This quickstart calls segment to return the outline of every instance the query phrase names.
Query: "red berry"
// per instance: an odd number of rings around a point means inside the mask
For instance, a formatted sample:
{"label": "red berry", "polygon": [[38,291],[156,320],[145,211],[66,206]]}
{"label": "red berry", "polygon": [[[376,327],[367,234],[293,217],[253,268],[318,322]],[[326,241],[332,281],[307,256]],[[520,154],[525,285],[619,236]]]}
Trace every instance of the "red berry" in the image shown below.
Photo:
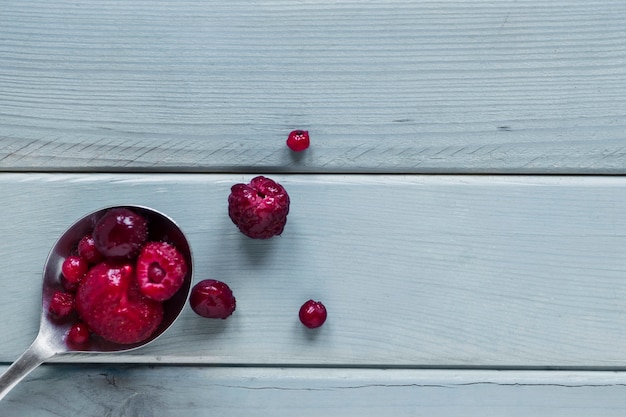
{"label": "red berry", "polygon": [[299,130],[295,130],[289,133],[288,138],[286,142],[288,147],[292,150],[296,152],[304,151],[306,149],[310,146],[310,140],[308,131]]}
{"label": "red berry", "polygon": [[137,255],[143,245],[147,241],[148,231],[147,220],[142,216],[126,208],[115,208],[108,211],[96,224],[93,231],[93,237],[95,246],[100,253],[106,257],[113,258],[131,258]]}
{"label": "red berry", "polygon": [[148,297],[159,301],[163,301],[172,297],[180,288],[184,282],[185,277],[187,273],[187,266],[183,255],[173,246],[164,242],[149,242],[142,249],[137,261],[137,278],[141,292]]}
{"label": "red berry", "polygon": [[89,266],[86,260],[78,256],[71,255],[67,257],[64,261],[62,265],[62,273],[63,275],[69,283],[78,283],[84,277],[88,270]]}
{"label": "red berry", "polygon": [[91,268],[80,284],[76,296],[76,310],[79,316],[94,333],[112,342],[123,344],[137,343],[145,340],[151,336],[163,319],[163,305],[159,302],[146,297],[140,291],[133,267],[129,264],[122,264],[105,261]]}
{"label": "red berry", "polygon": [[324,305],[320,302],[312,300],[307,300],[301,307],[299,311],[299,318],[303,325],[307,327],[312,329],[317,328],[323,325],[326,320],[327,316],[327,311]]}
{"label": "red berry", "polygon": [[78,244],[78,254],[81,258],[85,259],[88,263],[94,265],[99,262],[103,260],[102,254],[96,249],[95,242],[92,235],[88,234],[81,239]]}
{"label": "red berry", "polygon": [[61,276],[61,283],[65,291],[70,293],[74,293],[77,291],[79,284],[78,282],[74,283],[69,281],[63,276]]}
{"label": "red berry", "polygon": [[57,318],[64,318],[70,315],[74,311],[75,305],[75,299],[73,294],[64,292],[56,291],[53,295],[50,301],[48,310],[51,314]]}
{"label": "red berry", "polygon": [[86,324],[81,322],[76,322],[78,323],[73,324],[68,332],[67,337],[67,344],[71,346],[74,345],[81,345],[85,344],[88,340],[91,334],[91,332],[89,328]]}
{"label": "red berry", "polygon": [[211,279],[207,279],[197,283],[192,289],[189,300],[192,310],[197,314],[206,318],[216,318],[225,319],[231,315],[236,309],[236,300],[229,286],[223,282]]}
{"label": "red berry", "polygon": [[229,216],[233,222],[243,234],[251,238],[260,239],[267,239],[282,233],[286,224],[290,201],[289,197],[286,191],[281,185],[270,179],[262,176],[257,176],[248,184],[236,184],[231,187],[231,193],[228,198],[229,208]]}

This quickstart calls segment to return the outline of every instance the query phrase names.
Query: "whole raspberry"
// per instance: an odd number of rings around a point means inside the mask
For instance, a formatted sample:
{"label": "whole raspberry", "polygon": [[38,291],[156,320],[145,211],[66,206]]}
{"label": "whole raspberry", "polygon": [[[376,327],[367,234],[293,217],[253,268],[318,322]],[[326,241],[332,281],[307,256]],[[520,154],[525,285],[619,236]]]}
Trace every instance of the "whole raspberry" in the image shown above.
{"label": "whole raspberry", "polygon": [[306,150],[310,145],[310,140],[308,131],[298,130],[293,130],[288,136],[286,143],[288,147],[292,150],[296,152],[300,152]]}
{"label": "whole raspberry", "polygon": [[137,260],[137,279],[140,290],[143,294],[152,299],[159,301],[164,301],[172,297],[184,283],[184,279],[187,273],[187,266],[184,257],[174,246],[164,242],[149,242],[142,249]]}
{"label": "whole raspberry", "polygon": [[244,235],[256,239],[267,239],[282,233],[286,224],[290,201],[289,197],[286,191],[281,185],[270,179],[262,176],[257,176],[251,180],[249,184],[242,183],[233,185],[228,200],[229,217]]}

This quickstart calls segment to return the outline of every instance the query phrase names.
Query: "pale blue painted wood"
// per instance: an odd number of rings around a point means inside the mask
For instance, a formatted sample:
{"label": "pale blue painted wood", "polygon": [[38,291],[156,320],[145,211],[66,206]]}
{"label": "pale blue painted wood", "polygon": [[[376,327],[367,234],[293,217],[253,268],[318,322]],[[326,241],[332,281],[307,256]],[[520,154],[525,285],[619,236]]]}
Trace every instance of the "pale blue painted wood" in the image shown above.
{"label": "pale blue painted wood", "polygon": [[36,378],[24,382],[0,403],[0,414],[4,417],[32,416],[97,417],[159,416],[284,417],[316,417],[321,414],[331,417],[374,417],[390,415],[405,417],[423,416],[436,417],[585,417],[589,416],[620,417],[626,413],[626,377],[623,372],[616,373],[594,372],[506,371],[315,369],[241,368],[215,367],[173,367],[69,365],[65,366],[45,366],[36,371]]}
{"label": "pale blue painted wood", "polygon": [[[133,355],[97,357],[111,365],[45,365],[0,404],[0,416],[263,415],[534,416],[624,416],[624,375],[620,372],[364,370],[358,366],[624,368],[624,223],[625,183],[622,178],[377,176],[281,176],[296,198],[286,234],[270,244],[243,241],[224,216],[228,185],[257,173],[625,173],[624,140],[626,105],[626,3],[617,0],[579,1],[318,1],[247,2],[130,0],[126,2],[5,0],[0,1],[0,171],[82,171],[86,175],[0,175],[1,223],[0,362],[9,363],[29,344],[36,330],[40,270],[50,245],[66,225],[89,210],[105,205],[130,202],[154,205],[185,223],[199,256],[200,271],[229,281],[236,289],[240,308],[229,321],[208,324],[188,311],[160,343]],[[322,297],[332,309],[328,324],[314,338],[300,327],[294,314],[303,298]],[[294,128],[309,129],[313,148],[293,156],[283,144],[287,133]],[[238,172],[226,175],[92,175],[97,171]],[[258,367],[270,364],[304,366],[286,369]],[[145,363],[146,367],[120,367],[119,362]],[[71,357],[69,362],[90,362],[92,357]],[[321,365],[339,365],[349,369],[316,369]],[[237,364],[236,369],[212,364]]]}
{"label": "pale blue painted wood", "polygon": [[[307,2],[289,0],[277,2],[221,1],[80,1],[2,0],[0,10],[0,170],[148,170],[220,172],[226,171],[467,173],[625,173],[626,87],[626,3],[618,0],[580,1],[430,1],[378,0],[363,2],[342,0]],[[283,144],[288,132],[297,128],[311,131],[313,148],[294,158]]]}
{"label": "pale blue painted wood", "polygon": [[[620,177],[377,176],[365,175],[287,175],[274,177],[286,187],[293,201],[284,235],[269,241],[253,241],[240,234],[227,216],[227,198],[231,184],[250,179],[249,175],[59,174],[1,174],[3,203],[0,207],[0,253],[5,254],[0,269],[4,289],[0,294],[0,316],[12,319],[0,321],[0,361],[13,361],[34,337],[37,328],[41,270],[48,251],[58,235],[77,218],[102,206],[129,203],[151,206],[175,218],[189,236],[195,256],[195,280],[214,277],[230,284],[238,300],[236,313],[226,321],[206,321],[187,309],[169,332],[148,348],[123,355],[73,358],[67,360],[159,363],[390,366],[501,367],[598,367],[621,368],[626,365],[626,262],[622,252],[626,244],[626,181]],[[322,299],[329,309],[329,321],[317,332],[309,332],[298,323],[297,312],[301,304],[309,298]]]}

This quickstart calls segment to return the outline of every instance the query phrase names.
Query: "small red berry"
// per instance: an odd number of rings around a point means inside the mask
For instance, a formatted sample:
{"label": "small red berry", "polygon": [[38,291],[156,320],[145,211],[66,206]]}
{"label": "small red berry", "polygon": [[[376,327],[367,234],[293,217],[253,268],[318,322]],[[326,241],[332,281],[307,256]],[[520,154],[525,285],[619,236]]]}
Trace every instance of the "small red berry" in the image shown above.
{"label": "small red berry", "polygon": [[317,328],[323,325],[326,320],[327,316],[327,311],[324,305],[320,302],[312,300],[307,300],[301,307],[299,311],[299,318],[303,325],[307,327],[312,329]]}
{"label": "small red berry", "polygon": [[310,145],[310,140],[308,131],[299,130],[295,130],[289,133],[288,138],[286,142],[288,147],[293,151],[298,152],[306,150]]}
{"label": "small red berry", "polygon": [[69,293],[75,293],[78,289],[79,283],[74,283],[69,281],[63,276],[61,276],[61,283],[65,291]]}
{"label": "small red berry", "polygon": [[88,263],[94,265],[98,263],[104,259],[103,255],[96,249],[95,242],[92,235],[88,234],[81,239],[78,244],[78,254],[81,258],[85,259]]}
{"label": "small red berry", "polygon": [[89,327],[85,323],[81,322],[76,322],[78,323],[73,324],[68,332],[67,337],[67,345],[81,345],[87,342],[91,334]]}
{"label": "small red berry", "polygon": [[223,282],[211,279],[207,279],[197,283],[192,289],[191,294],[189,299],[190,305],[194,312],[199,315],[206,318],[216,318],[225,319],[231,315],[236,309],[236,300],[229,286]]}
{"label": "small red berry", "polygon": [[49,312],[58,318],[64,318],[70,315],[74,310],[75,301],[74,299],[74,295],[64,292],[58,291],[53,294],[49,306]]}
{"label": "small red berry", "polygon": [[88,272],[89,266],[86,260],[80,257],[72,255],[67,257],[64,261],[62,265],[62,273],[69,283],[78,283],[86,274]]}

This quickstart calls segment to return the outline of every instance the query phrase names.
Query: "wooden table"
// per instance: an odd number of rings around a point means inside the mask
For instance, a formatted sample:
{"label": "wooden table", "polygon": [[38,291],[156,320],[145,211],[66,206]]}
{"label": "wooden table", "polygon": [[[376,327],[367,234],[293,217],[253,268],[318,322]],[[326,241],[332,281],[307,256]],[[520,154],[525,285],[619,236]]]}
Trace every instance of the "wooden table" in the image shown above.
{"label": "wooden table", "polygon": [[[156,208],[175,218],[190,238],[195,257],[194,281],[212,277],[229,283],[238,299],[236,314],[224,321],[203,320],[187,308],[171,330],[145,349],[110,356],[74,355],[38,368],[0,403],[0,416],[482,416],[623,416],[626,412],[626,3],[620,0],[430,1],[400,0],[166,1],[0,0],[0,280],[0,356],[2,371],[31,343],[38,329],[42,267],[51,245],[67,226],[87,212],[109,205],[138,204]],[[229,187],[263,173],[284,184],[293,201],[284,235],[267,241],[254,241],[241,235],[227,217]],[[298,323],[297,309],[308,298],[321,299],[329,309],[328,323],[314,332]],[[309,130],[312,148],[295,155],[284,144],[292,129]]]}

